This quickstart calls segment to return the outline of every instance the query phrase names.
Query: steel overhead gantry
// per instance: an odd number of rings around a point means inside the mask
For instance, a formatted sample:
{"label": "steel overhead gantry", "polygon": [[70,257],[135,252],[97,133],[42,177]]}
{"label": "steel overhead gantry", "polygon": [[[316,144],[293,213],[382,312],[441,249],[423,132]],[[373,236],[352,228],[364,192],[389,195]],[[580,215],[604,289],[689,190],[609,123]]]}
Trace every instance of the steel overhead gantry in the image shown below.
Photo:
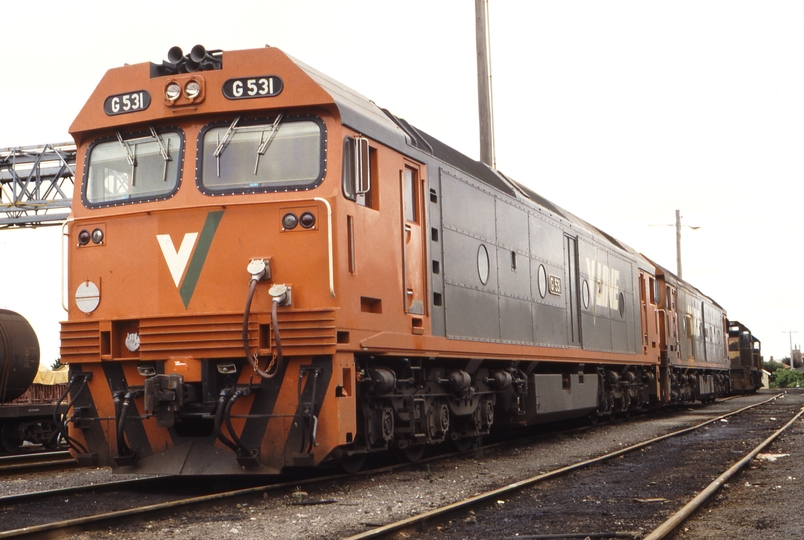
{"label": "steel overhead gantry", "polygon": [[0,149],[0,228],[56,225],[65,221],[69,217],[74,185],[76,146],[71,143],[62,143]]}

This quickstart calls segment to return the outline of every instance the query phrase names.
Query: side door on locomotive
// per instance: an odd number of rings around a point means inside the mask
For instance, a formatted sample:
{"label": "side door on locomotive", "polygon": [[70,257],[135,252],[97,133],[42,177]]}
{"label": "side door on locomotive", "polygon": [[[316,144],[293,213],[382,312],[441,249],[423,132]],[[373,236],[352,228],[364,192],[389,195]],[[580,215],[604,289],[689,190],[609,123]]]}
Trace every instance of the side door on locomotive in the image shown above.
{"label": "side door on locomotive", "polygon": [[406,156],[394,149],[360,135],[349,133],[344,140],[343,175],[343,196],[350,201],[345,206],[347,271],[345,276],[346,295],[359,300],[358,322],[352,322],[353,327],[368,330],[400,331],[423,334],[427,326],[426,321],[429,316],[426,229],[427,218],[423,195],[426,166]]}

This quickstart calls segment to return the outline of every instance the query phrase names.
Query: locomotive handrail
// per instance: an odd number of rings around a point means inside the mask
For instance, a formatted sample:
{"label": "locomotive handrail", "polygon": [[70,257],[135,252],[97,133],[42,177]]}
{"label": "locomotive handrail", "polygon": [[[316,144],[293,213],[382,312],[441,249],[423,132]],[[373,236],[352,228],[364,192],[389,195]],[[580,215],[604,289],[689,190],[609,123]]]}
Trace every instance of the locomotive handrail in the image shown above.
{"label": "locomotive handrail", "polygon": [[328,245],[328,256],[329,278],[330,293],[332,298],[336,297],[334,286],[334,267],[333,244],[332,217],[332,209],[330,203],[325,198],[315,197],[314,200],[324,203],[327,208],[327,223]]}
{"label": "locomotive handrail", "polygon": [[61,252],[60,284],[61,286],[61,307],[65,312],[69,312],[66,290],[66,272],[65,272],[67,260],[67,249],[65,249],[65,245],[69,240],[69,235],[66,231],[67,226],[74,220],[71,216],[62,225]]}

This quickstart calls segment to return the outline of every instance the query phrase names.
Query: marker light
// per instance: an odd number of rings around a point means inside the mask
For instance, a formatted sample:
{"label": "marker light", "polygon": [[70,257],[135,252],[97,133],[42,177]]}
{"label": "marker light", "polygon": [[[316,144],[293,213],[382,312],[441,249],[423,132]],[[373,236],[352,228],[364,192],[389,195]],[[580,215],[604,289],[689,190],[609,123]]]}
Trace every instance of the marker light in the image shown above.
{"label": "marker light", "polygon": [[185,85],[185,95],[188,99],[192,100],[196,98],[200,95],[201,91],[201,86],[198,81],[192,80]]}
{"label": "marker light", "polygon": [[179,97],[181,93],[181,89],[178,83],[172,82],[166,87],[165,94],[166,99],[170,101],[175,101]]}
{"label": "marker light", "polygon": [[89,243],[91,236],[88,230],[82,230],[78,235],[78,241],[81,246],[85,245]]}
{"label": "marker light", "polygon": [[300,223],[303,228],[310,228],[315,225],[316,219],[313,214],[309,212],[306,212],[301,215],[300,219]]}
{"label": "marker light", "polygon": [[93,242],[93,243],[98,244],[102,243],[104,239],[104,235],[102,230],[98,228],[97,228],[92,231],[91,238]]}
{"label": "marker light", "polygon": [[296,215],[292,213],[288,213],[283,216],[282,221],[283,226],[286,230],[290,230],[295,228],[298,223],[298,219]]}

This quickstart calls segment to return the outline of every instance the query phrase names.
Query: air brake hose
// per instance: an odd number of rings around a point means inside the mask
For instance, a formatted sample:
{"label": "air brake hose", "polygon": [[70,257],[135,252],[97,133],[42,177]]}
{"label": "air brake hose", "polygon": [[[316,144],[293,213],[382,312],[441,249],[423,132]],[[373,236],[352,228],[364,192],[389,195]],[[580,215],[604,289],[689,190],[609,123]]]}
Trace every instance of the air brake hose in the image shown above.
{"label": "air brake hose", "polygon": [[275,358],[272,363],[275,361],[277,366],[272,376],[276,374],[281,366],[283,361],[282,347],[280,335],[278,327],[278,320],[277,307],[281,300],[280,296],[272,298],[272,323],[275,342],[276,349]]}
{"label": "air brake hose", "polygon": [[228,439],[222,432],[222,428],[224,412],[228,399],[227,390],[222,390],[219,396],[215,414],[214,431],[217,439],[235,452],[238,452],[240,449],[237,445]]}
{"label": "air brake hose", "polygon": [[[70,393],[78,378],[74,376],[70,380],[67,388],[56,403],[54,408],[53,419],[57,429],[67,443],[72,448],[78,453],[87,454],[88,450],[79,442],[68,435],[66,426],[67,422],[66,416],[86,386],[88,381],[86,376],[82,377],[81,385],[75,395],[72,399],[68,399]],[[59,408],[66,398],[68,401],[63,416],[65,417],[64,421],[60,420]]]}
{"label": "air brake hose", "polygon": [[238,389],[227,402],[224,414],[224,420],[232,440],[239,448],[238,452],[244,455],[255,455],[257,451],[250,450],[246,447],[236,433],[231,420],[231,408],[237,400],[242,394]]}
{"label": "air brake hose", "polygon": [[124,433],[125,423],[128,409],[131,403],[132,397],[133,397],[131,392],[127,392],[124,397],[122,406],[120,412],[119,418],[117,422],[117,437],[118,455],[122,456],[131,454],[132,452],[125,440]]}
{"label": "air brake hose", "polygon": [[[271,379],[275,377],[281,368],[283,360],[281,343],[278,325],[277,305],[283,299],[280,297],[274,297],[272,301],[272,318],[271,322],[276,346],[276,353],[265,371],[260,369],[258,363],[258,354],[251,352],[249,343],[248,324],[251,305],[257,284],[259,280],[252,278],[249,287],[249,291],[244,313],[242,336],[246,358],[249,363],[257,374],[264,379]],[[275,365],[275,369],[271,370]]]}

